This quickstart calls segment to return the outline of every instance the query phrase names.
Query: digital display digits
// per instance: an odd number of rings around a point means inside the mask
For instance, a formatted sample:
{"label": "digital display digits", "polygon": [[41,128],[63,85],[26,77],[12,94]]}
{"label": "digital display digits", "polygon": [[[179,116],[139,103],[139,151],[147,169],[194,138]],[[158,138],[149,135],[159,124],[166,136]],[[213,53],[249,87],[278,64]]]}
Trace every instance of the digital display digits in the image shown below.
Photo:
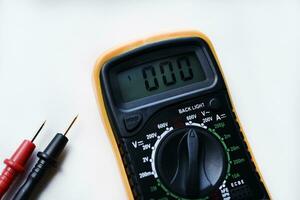
{"label": "digital display digits", "polygon": [[168,90],[174,89],[188,85],[205,80],[206,78],[205,74],[201,65],[195,53],[188,53],[184,54],[168,57],[139,65],[127,70],[119,72],[117,75],[117,81],[119,86],[121,97],[124,102],[128,102],[145,97],[153,95],[164,92]]}

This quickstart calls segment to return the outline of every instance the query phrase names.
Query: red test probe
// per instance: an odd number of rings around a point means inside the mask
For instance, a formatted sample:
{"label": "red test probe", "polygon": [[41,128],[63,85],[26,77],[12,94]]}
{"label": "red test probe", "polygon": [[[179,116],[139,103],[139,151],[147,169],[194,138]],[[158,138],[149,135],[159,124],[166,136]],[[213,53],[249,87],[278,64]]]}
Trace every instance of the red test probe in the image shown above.
{"label": "red test probe", "polygon": [[26,163],[29,159],[35,148],[36,147],[34,143],[33,143],[35,139],[42,129],[45,124],[46,120],[44,122],[34,136],[31,141],[25,139],[14,153],[11,158],[3,160],[6,165],[0,176],[0,199],[1,199],[9,188],[12,183],[17,175],[22,172],[24,171]]}

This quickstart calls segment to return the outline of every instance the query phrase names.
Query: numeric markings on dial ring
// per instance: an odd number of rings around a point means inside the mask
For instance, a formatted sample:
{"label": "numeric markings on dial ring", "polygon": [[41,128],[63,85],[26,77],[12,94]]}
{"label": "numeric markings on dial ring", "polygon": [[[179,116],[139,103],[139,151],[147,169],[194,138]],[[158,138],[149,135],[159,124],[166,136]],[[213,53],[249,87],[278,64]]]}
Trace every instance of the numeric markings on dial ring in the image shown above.
{"label": "numeric markings on dial ring", "polygon": [[139,173],[139,178],[142,179],[150,176],[154,174],[153,173],[152,171],[147,171],[149,172],[143,172]]}
{"label": "numeric markings on dial ring", "polygon": [[146,139],[149,140],[157,137],[157,133],[155,132],[153,133],[151,133],[146,135]]}

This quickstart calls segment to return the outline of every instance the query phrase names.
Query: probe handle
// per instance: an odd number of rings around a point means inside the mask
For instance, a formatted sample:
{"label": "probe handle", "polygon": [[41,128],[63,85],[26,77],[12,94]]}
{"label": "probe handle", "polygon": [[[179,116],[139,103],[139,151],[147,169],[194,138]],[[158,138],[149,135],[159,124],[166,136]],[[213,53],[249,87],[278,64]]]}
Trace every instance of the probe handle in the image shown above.
{"label": "probe handle", "polygon": [[28,140],[24,140],[18,148],[14,153],[10,159],[5,159],[4,162],[6,165],[0,176],[0,199],[1,199],[9,188],[17,174],[18,174],[24,171],[24,168],[27,161],[30,157],[35,148],[35,146],[32,142]]}
{"label": "probe handle", "polygon": [[[14,195],[14,200],[25,200],[29,199],[32,192],[35,187],[39,182],[39,181],[46,172],[48,168],[48,165],[50,165],[50,163],[41,158],[40,158],[33,168],[28,176],[28,177],[25,182],[19,189],[15,196]],[[41,153],[40,151],[39,153]]]}
{"label": "probe handle", "polygon": [[53,167],[56,165],[57,159],[56,161],[57,158],[61,153],[66,145],[68,141],[68,139],[62,134],[58,133],[51,141],[43,152],[38,152],[37,156],[40,158],[33,168],[27,178],[24,184],[19,188],[17,192],[13,198],[13,200],[26,200],[30,199],[30,196],[42,177],[46,174],[49,168],[49,167]]}

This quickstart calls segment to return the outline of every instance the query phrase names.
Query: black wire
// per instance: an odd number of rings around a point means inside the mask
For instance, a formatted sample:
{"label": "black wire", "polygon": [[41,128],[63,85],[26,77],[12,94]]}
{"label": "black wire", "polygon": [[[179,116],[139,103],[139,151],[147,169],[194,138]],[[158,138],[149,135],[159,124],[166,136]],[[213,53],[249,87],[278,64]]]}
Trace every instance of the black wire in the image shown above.
{"label": "black wire", "polygon": [[31,195],[34,191],[34,189],[38,186],[40,181],[51,167],[55,166],[57,161],[56,160],[58,157],[62,152],[68,141],[67,137],[66,137],[62,134],[58,133],[51,141],[43,152],[38,152],[37,156],[40,157],[38,161],[32,169],[23,185],[20,187],[13,198],[13,200],[29,200]]}

